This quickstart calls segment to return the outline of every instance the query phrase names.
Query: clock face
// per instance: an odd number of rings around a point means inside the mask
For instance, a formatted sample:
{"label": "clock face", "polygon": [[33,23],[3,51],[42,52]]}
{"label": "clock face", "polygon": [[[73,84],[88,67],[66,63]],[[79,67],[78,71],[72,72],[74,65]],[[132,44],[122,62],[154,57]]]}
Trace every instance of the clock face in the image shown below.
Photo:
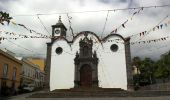
{"label": "clock face", "polygon": [[60,34],[61,31],[60,28],[56,28],[54,31],[55,34]]}

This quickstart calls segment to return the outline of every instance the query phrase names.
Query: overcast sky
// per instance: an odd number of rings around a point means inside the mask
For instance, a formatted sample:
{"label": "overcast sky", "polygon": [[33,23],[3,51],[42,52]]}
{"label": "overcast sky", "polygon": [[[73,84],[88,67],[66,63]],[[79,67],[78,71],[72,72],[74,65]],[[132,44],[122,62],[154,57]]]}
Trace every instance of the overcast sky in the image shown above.
{"label": "overcast sky", "polygon": [[[66,14],[52,14],[55,13],[76,12],[87,11],[107,10],[111,9],[124,8],[144,6],[170,5],[170,0],[0,0],[0,10],[8,12],[13,17],[13,21],[17,23],[24,24],[29,28],[35,30],[40,33],[48,35],[51,35],[51,26],[57,23],[59,15],[61,16],[63,22],[68,29],[67,36],[71,36],[71,33],[69,29],[69,24],[68,19]],[[166,16],[170,13],[170,7],[165,7],[163,8],[156,8],[144,9],[134,16],[132,20],[128,21],[124,28],[121,27],[118,31],[118,35],[119,34],[126,38],[131,35],[139,33],[143,31],[146,31],[152,28],[156,25]],[[4,40],[0,45],[1,49],[5,48],[10,50],[18,56],[28,56],[41,57],[45,57],[46,51],[46,43],[49,42],[49,39],[20,39],[16,40],[9,40],[11,41]],[[78,33],[82,31],[91,31],[95,33],[100,36],[101,36],[107,14],[107,11],[103,11],[101,12],[97,12],[75,13],[68,13],[72,18],[71,23],[74,33]],[[168,45],[170,42],[170,38],[165,41],[155,42],[157,43],[143,44],[136,44],[131,46],[132,57],[136,56],[145,57],[150,57],[156,59],[158,59],[160,55],[170,50],[170,46]],[[115,11],[109,12],[108,16],[108,20],[104,31],[103,36],[107,35],[116,28],[120,26],[123,22],[130,18],[135,11],[138,11],[138,9],[131,9],[133,10],[119,11]],[[152,39],[156,39],[161,37],[170,36],[170,24],[168,27],[152,32],[148,35],[141,39],[138,35],[137,37],[132,37],[131,42],[136,41],[140,41]],[[0,25],[0,30],[12,32],[20,34],[34,35],[36,34],[30,34],[28,31],[21,27],[12,24],[8,25],[3,25],[5,26]],[[36,14],[51,14],[49,15],[40,15],[39,17],[47,29],[48,33],[44,28],[38,19]],[[169,17],[161,23],[167,22],[170,18]],[[20,15],[35,15],[33,16],[18,16]],[[2,33],[1,35],[8,37],[8,36]]]}

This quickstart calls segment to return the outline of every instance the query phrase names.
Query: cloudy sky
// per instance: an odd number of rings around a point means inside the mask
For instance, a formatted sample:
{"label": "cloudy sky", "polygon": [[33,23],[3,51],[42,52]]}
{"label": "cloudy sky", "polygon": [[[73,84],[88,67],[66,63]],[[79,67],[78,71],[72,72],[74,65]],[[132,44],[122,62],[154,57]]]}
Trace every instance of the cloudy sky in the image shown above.
{"label": "cloudy sky", "polygon": [[[8,12],[13,17],[13,21],[17,23],[23,24],[29,28],[43,34],[47,35],[51,35],[51,25],[55,25],[60,15],[62,17],[62,21],[68,29],[67,34],[68,37],[71,37],[71,32],[69,29],[69,22],[66,14],[62,14],[68,12],[69,16],[72,17],[71,21],[71,25],[75,34],[84,31],[91,31],[95,33],[100,36],[105,36],[118,27],[124,22],[132,16],[134,12],[138,11],[139,9],[112,11],[109,12],[106,25],[104,32],[103,33],[103,29],[105,22],[107,14],[107,10],[117,9],[121,8],[138,7],[149,6],[170,5],[170,0],[0,0],[0,10]],[[132,20],[130,20],[125,24],[125,28],[121,27],[117,33],[122,35],[125,38],[131,35],[139,33],[151,29],[155,26],[170,13],[170,7],[166,7],[160,8],[154,8],[144,9],[134,16]],[[0,44],[0,48],[3,49],[5,48],[14,52],[18,56],[28,56],[41,57],[45,57],[46,51],[46,43],[50,41],[49,39],[19,39],[17,40],[5,40]],[[166,41],[162,41],[154,43],[144,44],[137,44],[131,45],[132,56],[149,57],[156,59],[158,59],[160,55],[170,50],[170,46],[168,45],[170,42],[170,37]],[[170,25],[160,30],[157,30],[144,37],[136,36],[131,38],[131,42],[136,41],[141,41],[153,39],[157,39],[163,37],[170,36]],[[3,25],[5,26],[0,25],[0,30],[11,32],[18,34],[35,35],[37,34],[30,33],[25,29],[15,25],[11,24],[9,25]],[[97,11],[104,10],[106,11],[95,12],[75,13],[69,13],[72,12]],[[161,23],[164,23],[170,20],[170,17],[168,17]],[[1,33],[1,36],[9,37],[11,36]],[[38,19],[37,14],[48,14],[46,15],[38,15],[42,22]],[[47,29],[46,31],[41,23],[43,23]]]}

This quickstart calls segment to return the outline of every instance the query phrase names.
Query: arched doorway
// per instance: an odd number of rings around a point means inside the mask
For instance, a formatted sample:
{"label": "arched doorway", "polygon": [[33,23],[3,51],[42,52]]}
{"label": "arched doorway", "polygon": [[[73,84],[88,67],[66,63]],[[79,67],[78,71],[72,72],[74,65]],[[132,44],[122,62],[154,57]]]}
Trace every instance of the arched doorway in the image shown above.
{"label": "arched doorway", "polygon": [[92,69],[90,65],[86,64],[82,66],[80,70],[80,86],[83,87],[92,87]]}

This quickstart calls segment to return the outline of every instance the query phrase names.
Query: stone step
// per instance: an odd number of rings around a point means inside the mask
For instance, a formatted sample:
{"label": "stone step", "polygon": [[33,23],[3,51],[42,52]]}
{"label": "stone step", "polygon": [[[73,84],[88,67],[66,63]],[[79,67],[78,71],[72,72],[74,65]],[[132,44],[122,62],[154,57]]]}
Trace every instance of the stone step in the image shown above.
{"label": "stone step", "polygon": [[106,88],[75,88],[71,89],[58,89],[51,92],[37,93],[30,96],[28,97],[35,98],[62,98],[73,97],[71,98],[78,97],[114,97],[112,96],[117,97],[124,97],[128,96],[128,92],[119,88],[112,89]]}
{"label": "stone step", "polygon": [[72,92],[68,93],[62,93],[56,92],[58,93],[55,92],[51,93],[37,93],[30,96],[32,98],[65,98],[69,97],[73,98],[78,97],[114,97],[112,96],[117,97],[125,97],[129,95],[126,93],[111,93],[107,92],[101,93],[92,93],[94,92],[88,93],[75,93],[77,92],[73,93],[74,92],[70,93]]}
{"label": "stone step", "polygon": [[69,89],[57,89],[51,92],[63,92],[61,91],[65,92],[69,92],[67,91],[74,92],[87,92],[85,91],[89,92],[92,91],[93,92],[98,91],[96,92],[100,91],[107,92],[111,92],[124,91],[123,89],[119,88],[113,88],[115,89],[111,88],[73,88]]}
{"label": "stone step", "polygon": [[170,91],[137,91],[131,92],[120,90],[122,91],[106,91],[107,89],[104,91],[99,90],[101,91],[94,90],[96,91],[92,90],[88,91],[75,91],[71,90],[73,91],[68,90],[70,91],[66,90],[65,91],[63,90],[58,91],[46,92],[36,93],[31,95],[31,96],[28,97],[31,98],[71,98],[86,97],[150,97],[165,96],[170,96]]}

